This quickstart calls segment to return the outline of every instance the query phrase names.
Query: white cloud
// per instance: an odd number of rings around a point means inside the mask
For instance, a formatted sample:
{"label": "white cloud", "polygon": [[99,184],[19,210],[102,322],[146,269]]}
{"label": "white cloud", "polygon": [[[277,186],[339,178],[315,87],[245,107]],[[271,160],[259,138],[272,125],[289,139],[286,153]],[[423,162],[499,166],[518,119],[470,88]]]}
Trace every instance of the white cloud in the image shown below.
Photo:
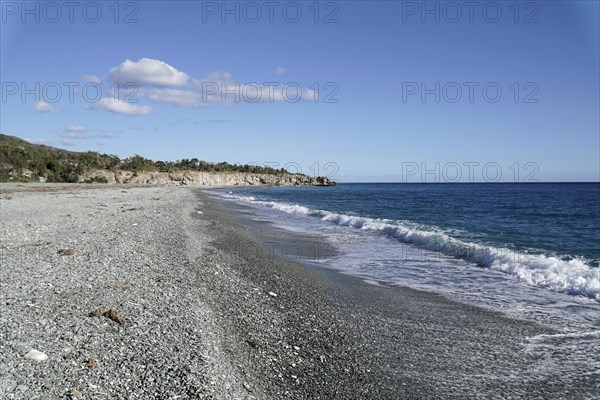
{"label": "white cloud", "polygon": [[151,107],[146,105],[142,106],[138,106],[134,104],[121,101],[116,103],[113,98],[102,98],[95,104],[95,108],[98,108],[112,113],[128,115],[136,116],[152,114],[153,110]]}
{"label": "white cloud", "polygon": [[173,67],[159,60],[143,58],[138,61],[134,62],[128,59],[118,66],[115,67],[110,70],[110,79],[115,82],[124,83],[133,82],[140,86],[182,86],[187,84],[189,80],[189,76]]}
{"label": "white cloud", "polygon": [[24,140],[32,144],[51,145],[51,143],[43,139],[35,138],[24,138]]}
{"label": "white cloud", "polygon": [[187,90],[171,89],[154,89],[147,93],[148,99],[158,102],[166,103],[181,107],[198,107],[203,106],[201,93]]}
{"label": "white cloud", "polygon": [[256,83],[242,83],[230,81],[212,81],[204,80],[200,90],[202,93],[202,102],[206,104],[216,104],[220,103],[227,106],[238,103],[267,103],[284,102],[293,103],[301,101],[308,101],[315,100],[316,92],[308,88],[303,88],[295,83],[272,83],[268,85],[263,85]]}
{"label": "white cloud", "polygon": [[[197,108],[219,103],[226,106],[238,103],[263,103],[309,101],[315,99],[315,92],[310,89],[301,87],[295,82],[280,82],[273,85],[264,83],[242,82],[235,81],[230,73],[222,71],[209,73],[204,79],[193,78],[181,71],[162,61],[148,58],[142,58],[135,62],[128,59],[110,70],[110,80],[123,84],[131,81],[139,85],[131,96],[137,96],[159,103],[164,103],[179,107],[192,108]],[[137,106],[130,103],[111,102],[109,98],[115,94],[108,94],[95,107],[111,112],[129,115],[146,115],[152,113],[153,109],[148,106]],[[286,69],[278,65],[273,72],[280,76],[286,74]]]}
{"label": "white cloud", "polygon": [[94,75],[87,75],[87,74],[82,76],[83,80],[84,80],[91,83],[99,84],[103,81],[100,78]]}
{"label": "white cloud", "polygon": [[[201,101],[202,105],[214,104],[231,105],[237,103],[265,103],[286,102],[293,103],[301,101],[314,101],[317,94],[314,90],[302,87],[294,82],[270,82],[269,84],[253,83],[244,83],[234,80],[231,74],[227,72],[214,72],[208,74],[205,79],[192,79],[191,83],[195,89],[201,93]],[[282,74],[286,72],[283,67],[278,67],[274,72]]]}
{"label": "white cloud", "polygon": [[68,132],[86,132],[87,130],[88,129],[83,126],[75,125],[69,125],[71,126],[67,126],[63,129]]}
{"label": "white cloud", "polygon": [[143,129],[143,127],[138,125],[133,125],[129,126],[130,131],[131,130],[142,131]]}
{"label": "white cloud", "polygon": [[48,103],[44,101],[40,101],[35,103],[35,108],[37,112],[55,112],[59,111],[57,108]]}

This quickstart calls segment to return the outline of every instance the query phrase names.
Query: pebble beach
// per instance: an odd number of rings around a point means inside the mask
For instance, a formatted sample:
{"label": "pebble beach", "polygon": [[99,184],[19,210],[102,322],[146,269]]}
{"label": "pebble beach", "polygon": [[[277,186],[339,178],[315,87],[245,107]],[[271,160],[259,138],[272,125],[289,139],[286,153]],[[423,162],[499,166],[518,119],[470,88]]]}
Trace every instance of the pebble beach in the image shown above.
{"label": "pebble beach", "polygon": [[0,337],[0,399],[194,399],[198,398],[241,399],[266,398],[441,398],[591,398],[593,382],[566,382],[551,373],[535,373],[538,360],[521,350],[527,337],[553,333],[549,328],[447,300],[439,295],[399,288],[375,287],[331,271],[320,271],[274,257],[253,235],[251,227],[239,225],[224,207],[193,188],[104,185],[6,185],[2,186],[1,200]]}

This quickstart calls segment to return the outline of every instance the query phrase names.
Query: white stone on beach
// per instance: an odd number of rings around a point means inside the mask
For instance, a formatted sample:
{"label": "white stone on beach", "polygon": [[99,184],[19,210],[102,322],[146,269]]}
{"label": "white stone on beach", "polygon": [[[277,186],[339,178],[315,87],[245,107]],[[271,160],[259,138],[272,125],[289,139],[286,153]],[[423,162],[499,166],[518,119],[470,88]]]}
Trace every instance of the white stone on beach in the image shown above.
{"label": "white stone on beach", "polygon": [[24,356],[27,358],[39,362],[44,361],[48,359],[48,356],[44,353],[34,349],[32,349]]}

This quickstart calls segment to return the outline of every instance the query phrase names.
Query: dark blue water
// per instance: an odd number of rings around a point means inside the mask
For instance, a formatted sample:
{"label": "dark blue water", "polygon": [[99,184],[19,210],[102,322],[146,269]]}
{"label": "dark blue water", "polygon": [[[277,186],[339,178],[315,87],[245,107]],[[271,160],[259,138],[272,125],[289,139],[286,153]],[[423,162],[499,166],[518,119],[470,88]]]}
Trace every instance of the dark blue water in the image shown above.
{"label": "dark blue water", "polygon": [[437,228],[450,232],[458,239],[518,250],[556,255],[566,258],[583,257],[593,266],[598,266],[600,261],[600,184],[393,184],[341,184],[335,187],[252,188],[237,190],[236,193],[261,199],[302,205],[311,208],[376,219],[400,220]]}
{"label": "dark blue water", "polygon": [[[251,204],[285,215],[297,225],[303,221],[341,227],[350,235],[364,234],[356,238],[369,237],[370,252],[362,247],[356,255],[362,262],[355,268],[382,277],[400,276],[399,272],[409,264],[400,262],[406,252],[400,257],[396,247],[398,243],[441,255],[447,264],[452,260],[462,260],[465,264],[500,271],[531,285],[558,292],[600,300],[600,184],[591,183],[571,184],[341,184],[335,187],[243,188],[221,191],[224,196]],[[373,237],[379,237],[380,241],[372,241]],[[388,254],[383,260],[381,254]]]}

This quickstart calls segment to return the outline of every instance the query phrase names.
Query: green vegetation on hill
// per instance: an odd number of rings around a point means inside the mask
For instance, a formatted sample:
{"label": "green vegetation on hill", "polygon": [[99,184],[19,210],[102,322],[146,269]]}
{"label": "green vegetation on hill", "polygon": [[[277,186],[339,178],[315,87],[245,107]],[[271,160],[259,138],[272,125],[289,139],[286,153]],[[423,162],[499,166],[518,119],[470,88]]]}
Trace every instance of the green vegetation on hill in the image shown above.
{"label": "green vegetation on hill", "polygon": [[118,156],[91,152],[75,152],[43,145],[33,144],[16,137],[0,134],[0,182],[23,182],[45,180],[49,182],[77,182],[80,175],[86,172],[96,170],[125,170],[137,172],[150,171],[165,172],[188,171],[217,172],[238,172],[268,174],[284,174],[289,172],[283,169],[246,165],[230,164],[226,162],[212,163],[193,158],[174,161],[153,161],[137,155],[121,160]]}

